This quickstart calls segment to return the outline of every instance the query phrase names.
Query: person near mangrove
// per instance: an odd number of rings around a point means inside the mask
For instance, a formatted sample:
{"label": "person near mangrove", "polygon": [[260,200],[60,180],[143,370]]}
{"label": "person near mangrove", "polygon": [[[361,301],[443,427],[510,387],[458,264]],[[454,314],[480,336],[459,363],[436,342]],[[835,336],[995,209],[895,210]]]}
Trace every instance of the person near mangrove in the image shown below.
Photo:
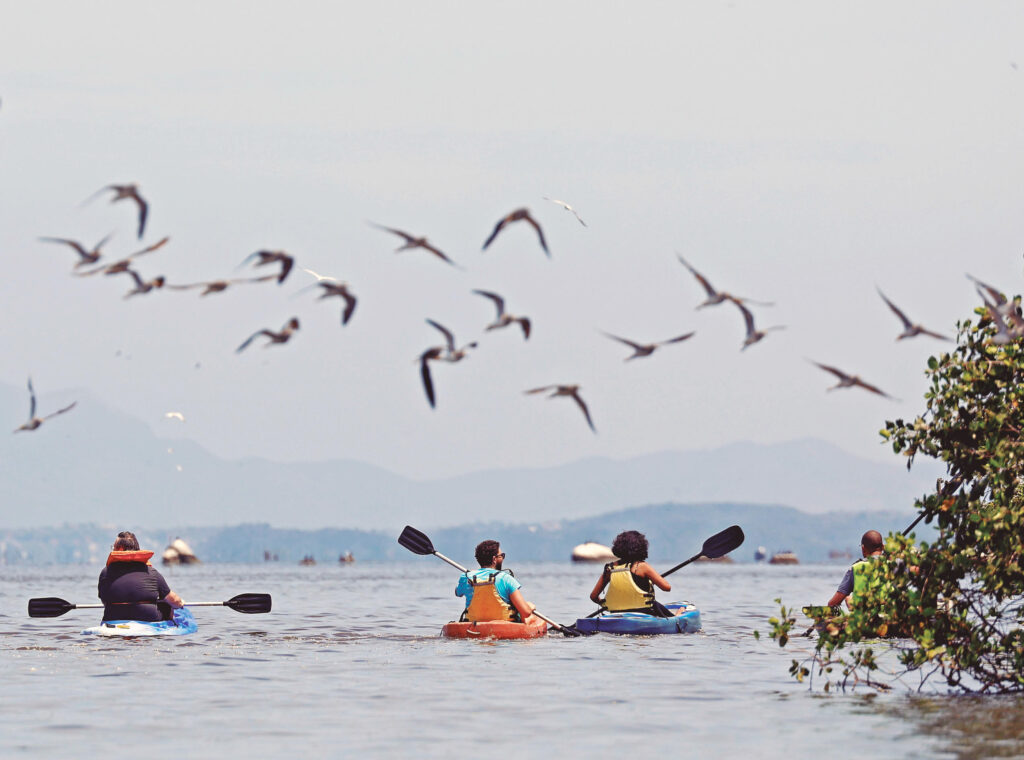
{"label": "person near mangrove", "polygon": [[530,623],[535,605],[526,600],[521,591],[521,585],[511,572],[502,568],[505,554],[496,540],[484,540],[475,548],[475,556],[480,568],[464,574],[460,578],[454,594],[466,598],[466,606],[462,616],[462,621],[477,622],[501,620]]}
{"label": "person near mangrove", "polygon": [[141,551],[136,535],[129,531],[122,531],[117,536],[98,581],[98,596],[105,606],[103,620],[132,620],[152,622],[168,619],[172,616],[171,608],[179,608],[185,605],[180,596],[172,591],[164,577],[148,562],[153,555],[153,551]]}
{"label": "person near mangrove", "polygon": [[[606,565],[590,596],[591,600],[610,612],[636,611],[664,617],[672,617],[674,613],[655,600],[654,587],[671,592],[671,585],[646,562],[648,554],[648,542],[644,534],[637,531],[624,531],[616,537],[612,546],[612,553],[619,559]],[[603,599],[601,595],[607,586],[608,590]]]}
{"label": "person near mangrove", "polygon": [[884,541],[880,533],[874,530],[869,530],[863,534],[861,541],[861,548],[862,558],[858,560],[847,570],[835,593],[828,602],[828,606],[833,607],[841,605],[844,600],[849,608],[851,595],[855,596],[866,581],[866,572],[874,558],[882,556],[884,547]]}

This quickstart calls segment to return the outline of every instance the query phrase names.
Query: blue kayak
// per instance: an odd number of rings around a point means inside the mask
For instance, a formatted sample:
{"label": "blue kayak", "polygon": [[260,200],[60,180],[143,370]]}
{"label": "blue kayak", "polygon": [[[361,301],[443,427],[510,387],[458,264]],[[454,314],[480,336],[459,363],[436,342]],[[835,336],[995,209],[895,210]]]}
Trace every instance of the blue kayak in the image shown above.
{"label": "blue kayak", "polygon": [[117,636],[124,637],[182,635],[194,633],[199,628],[192,614],[188,609],[183,607],[174,610],[172,619],[163,621],[151,622],[128,620],[119,620],[104,621],[100,625],[84,629],[81,634],[105,636]]}
{"label": "blue kayak", "polygon": [[680,603],[669,603],[664,606],[677,614],[671,617],[660,617],[638,612],[622,612],[614,613],[608,612],[595,617],[578,619],[573,627],[583,633],[606,633],[642,635],[692,633],[701,629],[700,610],[690,602]]}

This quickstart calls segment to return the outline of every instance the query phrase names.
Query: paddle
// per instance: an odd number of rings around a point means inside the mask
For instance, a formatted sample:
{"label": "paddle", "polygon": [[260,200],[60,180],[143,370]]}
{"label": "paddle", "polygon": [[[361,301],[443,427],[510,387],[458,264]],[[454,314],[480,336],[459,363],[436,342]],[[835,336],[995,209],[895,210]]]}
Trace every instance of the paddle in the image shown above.
{"label": "paddle", "polygon": [[[252,593],[244,593],[222,602],[196,602],[186,603],[186,607],[215,606],[226,606],[240,613],[251,614],[266,613],[271,611],[272,601],[270,594]],[[30,617],[57,617],[75,609],[102,609],[106,606],[102,604],[74,604],[62,599],[54,597],[30,599],[28,603],[28,612]]]}
{"label": "paddle", "polygon": [[[721,557],[736,549],[743,543],[745,536],[740,526],[734,525],[706,539],[700,552],[687,560],[662,573],[662,578],[669,575],[702,557],[713,559]],[[601,608],[586,617],[590,618],[600,614],[605,610]]]}
{"label": "paddle", "polygon": [[[431,541],[427,535],[407,524],[398,539],[398,543],[412,552],[421,556],[432,555],[436,556],[464,573],[469,573],[470,571],[453,560],[443,555],[435,550]],[[543,620],[566,636],[580,636],[580,633],[557,623],[534,610],[533,614]]]}

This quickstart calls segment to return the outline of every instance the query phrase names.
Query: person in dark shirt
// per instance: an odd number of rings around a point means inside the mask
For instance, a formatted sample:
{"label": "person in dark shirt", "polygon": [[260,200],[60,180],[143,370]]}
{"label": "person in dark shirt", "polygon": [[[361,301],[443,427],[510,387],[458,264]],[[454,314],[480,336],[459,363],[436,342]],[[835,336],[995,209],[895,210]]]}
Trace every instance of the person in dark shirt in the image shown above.
{"label": "person in dark shirt", "polygon": [[153,551],[141,551],[136,536],[127,530],[117,535],[105,567],[100,573],[98,583],[98,596],[105,606],[103,620],[133,620],[153,622],[171,618],[171,608],[179,608],[185,605],[180,596],[173,592],[161,574],[149,564]]}

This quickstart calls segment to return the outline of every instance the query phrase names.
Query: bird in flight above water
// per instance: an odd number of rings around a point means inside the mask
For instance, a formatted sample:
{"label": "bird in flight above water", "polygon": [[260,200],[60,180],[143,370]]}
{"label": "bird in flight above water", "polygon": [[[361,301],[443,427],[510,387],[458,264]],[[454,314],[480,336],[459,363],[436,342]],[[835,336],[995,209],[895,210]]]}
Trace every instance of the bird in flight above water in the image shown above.
{"label": "bird in flight above water", "polygon": [[554,398],[560,396],[564,396],[571,397],[576,403],[582,411],[591,430],[596,433],[596,429],[594,426],[587,406],[579,395],[580,385],[548,385],[525,391],[525,394],[536,394],[548,391],[553,391],[547,398]]}
{"label": "bird in flight above water", "polygon": [[525,221],[531,225],[536,231],[538,235],[540,244],[546,255],[550,258],[550,255],[543,232],[540,226],[532,217],[527,208],[521,208],[511,212],[501,219],[496,225],[494,229],[483,245],[482,250],[486,250],[496,237],[507,225],[517,221]]}
{"label": "bird in flight above water", "polygon": [[686,340],[693,336],[695,332],[690,332],[664,341],[647,344],[642,344],[602,331],[605,336],[622,343],[632,348],[634,353],[626,357],[625,361],[650,356],[658,347],[681,342]]}
{"label": "bird in flight above water", "polygon": [[898,336],[896,340],[900,340],[914,337],[920,335],[925,335],[949,342],[951,339],[945,336],[927,329],[921,325],[912,323],[898,307],[886,297],[882,291],[876,287],[879,294],[892,311],[900,320],[904,327],[904,331]]}
{"label": "bird in flight above water", "polygon": [[259,259],[254,266],[258,267],[274,263],[279,263],[282,269],[277,276],[278,285],[283,283],[292,269],[295,258],[283,251],[275,251],[261,250],[253,253],[246,257],[239,266],[243,265],[254,259]]}
{"label": "bird in flight above water", "polygon": [[77,402],[73,402],[69,405],[57,411],[42,417],[36,417],[36,397],[30,376],[28,382],[28,388],[30,395],[30,413],[28,422],[15,429],[13,432],[26,431],[31,431],[37,429],[44,421],[70,410],[76,406]]}
{"label": "bird in flight above water", "polygon": [[544,199],[562,207],[572,213],[582,226],[586,227],[587,225],[574,208],[564,201],[544,196]]}
{"label": "bird in flight above water", "polygon": [[86,250],[86,248],[76,241],[68,239],[51,237],[40,237],[39,240],[49,242],[62,243],[70,246],[76,251],[79,256],[79,260],[75,265],[75,269],[96,263],[101,257],[101,250],[104,244],[111,238],[113,233],[106,236],[90,250]]}
{"label": "bird in flight above water", "polygon": [[487,298],[493,301],[497,310],[497,316],[494,322],[484,328],[488,331],[505,327],[518,322],[523,332],[524,340],[529,339],[531,327],[531,322],[529,318],[515,316],[506,312],[504,299],[496,293],[490,291],[478,290],[473,290],[472,292]]}
{"label": "bird in flight above water", "polygon": [[837,368],[827,365],[812,361],[813,364],[826,371],[838,378],[838,383],[826,390],[830,391],[841,388],[848,388],[856,386],[886,398],[893,399],[893,397],[874,386],[865,382],[855,375],[850,375]]}
{"label": "bird in flight above water", "polygon": [[203,288],[202,292],[198,295],[204,296],[225,291],[228,287],[235,284],[258,283],[277,279],[279,275],[272,274],[249,278],[241,278],[194,283],[185,285],[178,285],[168,284],[167,287],[174,290],[186,290],[190,289]]}
{"label": "bird in flight above water", "polygon": [[717,291],[704,276],[691,266],[682,256],[677,253],[678,260],[688,269],[705,291],[707,299],[696,307],[697,309],[722,303],[727,300],[731,300],[738,303],[752,303],[756,305],[767,306],[773,306],[772,302],[763,302],[753,301],[749,299],[736,297],[724,291]]}
{"label": "bird in flight above water", "polygon": [[139,274],[131,269],[126,269],[122,272],[131,276],[135,283],[135,288],[127,292],[124,298],[128,298],[132,296],[149,293],[152,290],[162,288],[165,284],[165,277],[161,275],[154,278],[148,281],[143,280]]}
{"label": "bird in flight above water", "polygon": [[132,253],[127,257],[116,262],[89,270],[77,273],[77,276],[90,276],[101,272],[107,275],[112,275],[127,272],[133,259],[137,257],[157,250],[165,245],[171,239],[165,236],[163,239],[139,251]]}
{"label": "bird in flight above water", "polygon": [[142,239],[148,212],[148,204],[141,196],[137,185],[133,184],[112,184],[102,188],[88,198],[85,202],[89,201],[101,194],[108,191],[113,191],[115,196],[111,199],[111,203],[126,199],[130,199],[134,201],[138,208],[139,221],[138,228],[138,238]]}
{"label": "bird in flight above water", "polygon": [[427,238],[423,236],[416,237],[396,228],[392,228],[370,222],[371,225],[379,229],[387,231],[404,239],[405,243],[396,249],[395,253],[415,248],[422,248],[433,254],[450,265],[459,266],[440,250],[428,242]]}
{"label": "bird in flight above water", "polygon": [[183,413],[175,411],[168,411],[170,412],[165,412],[164,417],[168,419],[176,419],[181,422],[184,422],[185,420]]}
{"label": "bird in flight above water", "polygon": [[268,329],[264,329],[256,332],[247,339],[236,349],[236,353],[239,353],[249,346],[253,340],[260,336],[266,336],[269,340],[264,346],[265,348],[275,344],[281,344],[286,343],[299,328],[299,321],[297,317],[293,317],[284,325],[280,331],[273,331]]}
{"label": "bird in flight above water", "polygon": [[784,325],[773,326],[759,330],[755,329],[753,314],[744,306],[742,301],[732,296],[728,296],[728,300],[735,304],[741,311],[745,320],[746,330],[746,336],[741,351],[765,338],[769,331],[785,329]]}
{"label": "bird in flight above water", "polygon": [[460,348],[456,347],[455,339],[453,333],[447,328],[433,320],[427,318],[426,322],[439,331],[445,336],[446,342],[446,346],[443,354],[436,358],[446,362],[455,363],[467,357],[469,349],[473,349],[477,347],[477,342],[471,342]]}

